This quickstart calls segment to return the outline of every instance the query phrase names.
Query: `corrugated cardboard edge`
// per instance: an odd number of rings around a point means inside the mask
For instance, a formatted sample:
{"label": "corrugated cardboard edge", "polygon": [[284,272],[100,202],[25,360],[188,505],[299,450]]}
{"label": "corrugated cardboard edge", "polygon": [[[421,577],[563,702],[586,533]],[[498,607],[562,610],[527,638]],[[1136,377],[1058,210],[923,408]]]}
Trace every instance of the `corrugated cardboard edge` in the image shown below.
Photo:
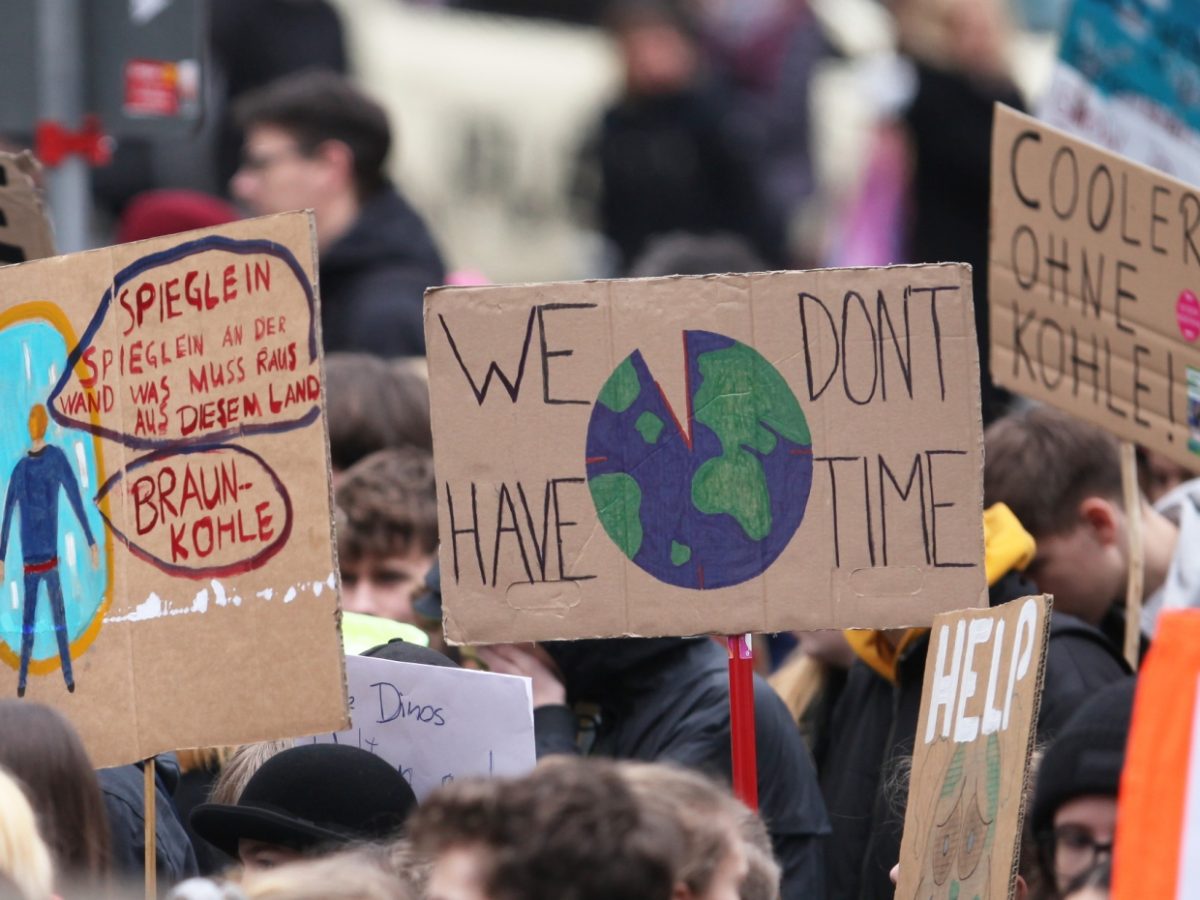
{"label": "corrugated cardboard edge", "polygon": [[322,321],[322,312],[320,288],[320,270],[315,215],[313,209],[304,209],[308,222],[313,266],[313,327],[316,341],[318,366],[322,397],[320,421],[324,438],[326,485],[330,518],[328,522],[336,604],[334,616],[339,650],[337,654],[342,686],[343,704],[343,729],[351,726],[349,704],[348,681],[345,664],[344,639],[342,628],[342,589],[336,525],[337,513],[333,487],[331,450],[329,439],[327,386]]}

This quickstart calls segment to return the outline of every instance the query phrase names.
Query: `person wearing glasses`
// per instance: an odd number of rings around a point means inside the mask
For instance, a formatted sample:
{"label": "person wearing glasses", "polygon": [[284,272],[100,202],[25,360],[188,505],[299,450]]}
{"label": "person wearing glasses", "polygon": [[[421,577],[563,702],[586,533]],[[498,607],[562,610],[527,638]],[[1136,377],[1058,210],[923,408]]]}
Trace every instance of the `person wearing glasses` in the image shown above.
{"label": "person wearing glasses", "polygon": [[1136,678],[1130,677],[1109,685],[1093,694],[1066,723],[1046,751],[1038,771],[1030,822],[1038,844],[1039,868],[1049,897],[1060,898],[1092,870],[1111,862],[1116,829],[1118,792],[1132,712]]}
{"label": "person wearing glasses", "polygon": [[443,283],[445,272],[439,251],[423,220],[388,179],[383,168],[391,146],[391,130],[385,110],[344,77],[328,71],[312,71],[286,76],[240,98],[233,113],[245,133],[241,164],[230,184],[233,196],[256,216],[308,208],[315,213],[324,351],[361,351],[387,357],[424,355],[422,305],[424,288]]}

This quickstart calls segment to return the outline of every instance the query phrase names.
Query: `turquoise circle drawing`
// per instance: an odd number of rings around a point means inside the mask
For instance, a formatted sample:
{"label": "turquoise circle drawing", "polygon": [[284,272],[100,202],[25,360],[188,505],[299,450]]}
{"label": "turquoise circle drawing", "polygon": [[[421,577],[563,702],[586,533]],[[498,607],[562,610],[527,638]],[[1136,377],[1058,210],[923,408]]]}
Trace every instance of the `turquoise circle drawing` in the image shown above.
{"label": "turquoise circle drawing", "polygon": [[635,350],[614,370],[601,389],[591,412],[586,444],[587,483],[604,531],[630,560],[657,579],[679,587],[707,590],[739,584],[761,575],[780,556],[801,523],[811,488],[813,463],[811,434],[798,400],[779,371],[752,347],[717,333],[696,330],[683,332],[688,408],[681,417],[671,409],[640,351]]}
{"label": "turquoise circle drawing", "polygon": [[[0,491],[6,500],[13,494],[0,595],[0,638],[6,659],[20,657],[23,627],[26,556],[22,543],[21,516],[26,515],[11,488],[17,463],[28,456],[32,445],[29,427],[30,407],[44,403],[61,374],[69,351],[64,336],[48,322],[30,319],[0,329],[0,358],[7,363],[0,371],[0,395],[5,399],[0,408]],[[92,628],[104,602],[108,580],[105,526],[93,498],[98,487],[99,473],[93,436],[83,431],[64,428],[50,418],[44,437],[46,445],[61,450],[79,490],[87,526],[98,545],[99,564],[93,567],[85,531],[65,490],[59,493],[56,526],[57,569],[64,602],[66,632],[72,645]],[[33,626],[31,674],[59,668],[59,652],[54,620],[45,580],[38,584],[38,599]]]}

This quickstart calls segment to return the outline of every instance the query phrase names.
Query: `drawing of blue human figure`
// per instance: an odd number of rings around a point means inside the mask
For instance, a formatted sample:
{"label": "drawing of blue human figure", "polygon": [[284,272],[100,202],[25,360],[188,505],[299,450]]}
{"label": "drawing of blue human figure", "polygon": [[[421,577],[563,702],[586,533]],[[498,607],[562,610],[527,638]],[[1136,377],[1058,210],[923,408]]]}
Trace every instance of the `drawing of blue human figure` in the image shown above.
{"label": "drawing of blue human figure", "polygon": [[0,582],[4,576],[4,562],[14,510],[19,511],[21,552],[24,564],[24,593],[19,676],[17,692],[18,698],[25,695],[29,665],[33,650],[39,589],[44,584],[52,615],[63,675],[69,692],[75,690],[64,601],[58,568],[59,491],[65,492],[70,505],[83,528],[90,549],[92,568],[99,566],[99,550],[86,516],[78,482],[63,450],[45,442],[48,414],[44,405],[36,402],[30,409],[28,424],[31,446],[27,453],[16,463],[7,487],[0,540]]}

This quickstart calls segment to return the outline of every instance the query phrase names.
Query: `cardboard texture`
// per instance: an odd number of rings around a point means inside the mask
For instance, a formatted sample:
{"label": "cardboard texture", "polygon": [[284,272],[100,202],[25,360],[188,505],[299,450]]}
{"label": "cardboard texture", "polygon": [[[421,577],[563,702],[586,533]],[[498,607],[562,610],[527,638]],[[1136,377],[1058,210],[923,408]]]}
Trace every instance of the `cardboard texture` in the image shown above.
{"label": "cardboard texture", "polygon": [[1048,596],[1022,598],[989,610],[946,613],[935,618],[929,646],[900,855],[900,874],[895,896],[900,900],[924,900],[931,897],[976,897],[998,900],[1015,896],[1025,796],[1035,736],[1034,724],[1040,704],[1051,602]]}
{"label": "cardboard texture", "polygon": [[39,170],[39,165],[33,156],[28,151],[18,154],[0,153],[0,266],[54,256],[54,242],[50,224],[34,180]]}
{"label": "cardboard texture", "polygon": [[312,216],[296,213],[0,269],[0,354],[6,419],[0,429],[0,483],[6,498],[0,590],[0,668],[6,693],[19,693],[28,662],[26,698],[56,706],[76,724],[97,766],[125,763],[171,749],[290,737],[343,727],[347,721],[330,508],[327,444],[323,419]]}
{"label": "cardboard texture", "polygon": [[1185,184],[1076,139],[1007,108],[997,106],[992,156],[992,214],[989,284],[992,376],[1002,386],[1062,409],[1193,468],[1200,468],[1200,303],[1200,193]]}
{"label": "cardboard texture", "polygon": [[1121,778],[1114,851],[1112,897],[1116,900],[1139,900],[1147,897],[1186,900],[1200,896],[1200,645],[1200,610],[1169,610],[1162,615],[1153,643],[1138,677],[1130,731]]}
{"label": "cardboard texture", "polygon": [[474,643],[631,635],[655,636],[844,627],[927,625],[936,612],[984,601],[979,391],[968,266],[936,265],[430,290],[425,312],[439,496],[440,552],[446,633],[455,642]]}
{"label": "cardboard texture", "polygon": [[464,777],[516,777],[531,771],[536,763],[531,688],[529,678],[357,656],[346,656],[346,670],[352,717],[350,730],[300,740],[296,743],[346,743],[372,752],[397,768],[410,784],[419,801],[445,783]]}

